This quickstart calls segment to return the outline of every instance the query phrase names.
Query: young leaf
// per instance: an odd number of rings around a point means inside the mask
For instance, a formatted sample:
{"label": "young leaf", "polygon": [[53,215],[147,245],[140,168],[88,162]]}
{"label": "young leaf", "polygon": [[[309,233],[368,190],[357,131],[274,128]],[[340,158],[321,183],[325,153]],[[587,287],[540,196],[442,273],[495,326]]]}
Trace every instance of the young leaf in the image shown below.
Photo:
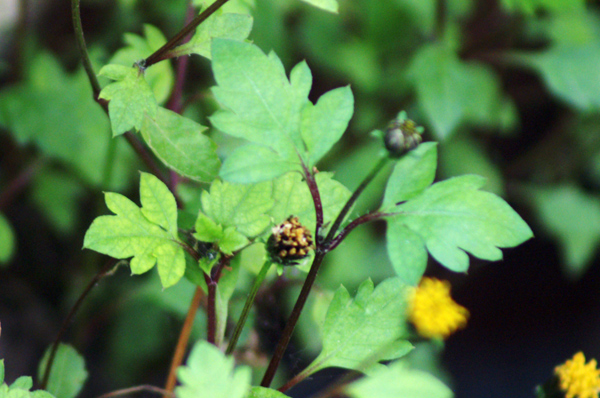
{"label": "young leaf", "polygon": [[[297,216],[302,224],[314,232],[316,221],[314,203],[311,195],[306,183],[298,172],[292,172],[284,175],[273,181],[273,197],[275,201],[275,206],[271,209],[269,213],[276,223],[281,222],[291,215]],[[351,196],[351,192],[344,186],[332,178],[332,173],[321,172],[316,175],[316,181],[319,188],[323,210],[325,223],[333,220],[337,216],[347,200]]]}
{"label": "young leaf", "polygon": [[[60,343],[59,345],[49,377],[47,387],[47,391],[58,397],[65,398],[74,398],[81,390],[89,374],[85,368],[85,363],[84,359],[72,346]],[[45,353],[40,363],[38,371],[38,377],[41,381],[45,371],[51,348],[49,348]]]}
{"label": "young leaf", "polygon": [[337,0],[302,0],[305,2],[317,7],[333,13],[338,13],[338,4]]}
{"label": "young leaf", "polygon": [[116,81],[103,88],[99,97],[110,101],[109,104],[109,114],[113,136],[118,136],[133,128],[140,130],[144,120],[144,116],[147,115],[152,118],[157,117],[158,105],[156,99],[150,87],[144,77],[144,73],[138,66],[128,67],[114,64],[110,64],[105,66],[100,70],[99,75],[104,76]]}
{"label": "young leaf", "polygon": [[202,134],[207,128],[191,120],[159,106],[155,119],[145,114],[141,128],[142,137],[157,156],[168,166],[182,175],[201,182],[211,182],[217,175],[221,164],[216,152],[216,144],[208,137]]}
{"label": "young leaf", "polygon": [[203,396],[214,398],[243,398],[247,395],[250,388],[251,370],[247,367],[240,367],[234,370],[234,358],[225,356],[216,346],[202,340],[195,344],[190,354],[186,365],[178,368],[178,378],[182,385],[175,389],[175,393],[178,398],[195,398]]}
{"label": "young leaf", "polygon": [[194,53],[207,58],[211,60],[211,46],[213,38],[221,38],[241,41],[246,39],[251,32],[253,21],[252,16],[247,14],[227,13],[216,13],[212,15],[197,28],[194,35],[188,42],[177,47],[170,52],[171,55],[176,56],[188,55]]}
{"label": "young leaf", "polygon": [[211,185],[210,190],[202,193],[201,200],[204,213],[217,224],[223,227],[235,227],[238,232],[247,237],[255,237],[264,231],[270,225],[270,219],[267,213],[273,206],[272,191],[272,184],[268,182],[250,185],[233,184],[216,180]]}
{"label": "young leaf", "polygon": [[119,259],[134,257],[130,262],[132,274],[140,274],[149,271],[156,263],[163,288],[171,286],[181,279],[185,271],[185,257],[177,232],[177,208],[175,199],[166,186],[156,176],[142,172],[140,186],[141,208],[122,195],[114,193],[105,193],[106,206],[116,215],[110,216],[101,216],[96,218],[86,233],[84,240],[84,247]]}
{"label": "young leaf", "polygon": [[[127,46],[118,50],[109,61],[109,64],[116,64],[129,67],[139,60],[144,59],[149,55],[164,45],[167,40],[160,30],[153,26],[148,24],[144,24],[144,37],[130,33],[124,34],[124,40]],[[168,98],[172,90],[174,79],[174,73],[170,62],[161,62],[145,70],[145,79],[151,88],[158,103],[164,103]]]}
{"label": "young leaf", "polygon": [[430,374],[419,370],[410,369],[400,362],[395,362],[375,373],[357,381],[349,385],[346,390],[350,397],[355,398],[387,398],[392,397],[415,398],[449,398],[453,397],[452,391],[439,380]]}
{"label": "young leaf", "polygon": [[14,252],[15,246],[15,239],[13,230],[10,224],[4,215],[0,212],[0,265],[7,263],[11,258]]}
{"label": "young leaf", "polygon": [[3,358],[0,362],[0,397],[5,398],[56,398],[50,393],[43,390],[29,391],[33,385],[33,381],[31,377],[25,376],[18,377],[9,387],[4,380],[5,372]]}
{"label": "young leaf", "polygon": [[394,211],[399,214],[388,219],[389,227],[387,234],[388,252],[396,271],[407,283],[414,284],[418,283],[426,261],[425,248],[440,263],[451,270],[458,272],[463,272],[468,269],[469,261],[466,251],[481,259],[494,261],[502,259],[502,253],[499,247],[513,247],[534,236],[529,227],[509,205],[496,195],[478,190],[484,185],[485,179],[478,176],[468,175],[450,179],[433,185],[420,195],[396,207]]}
{"label": "young leaf", "polygon": [[323,349],[319,355],[303,373],[311,374],[321,369],[332,366],[365,371],[362,367],[367,362],[375,362],[385,359],[393,359],[406,354],[412,349],[412,345],[406,340],[401,340],[406,334],[404,318],[406,311],[406,285],[398,278],[390,278],[378,285],[376,289],[370,279],[361,284],[354,299],[351,298],[347,290],[342,286],[336,292],[327,312],[324,325],[322,329],[323,337]]}
{"label": "young leaf", "polygon": [[223,107],[210,118],[214,126],[225,133],[248,140],[254,145],[247,147],[239,147],[225,162],[220,175],[232,181],[248,183],[270,179],[293,170],[302,171],[302,161],[310,169],[331,147],[339,138],[346,128],[353,111],[353,97],[349,88],[337,89],[325,95],[313,106],[307,99],[313,78],[304,61],[295,66],[287,79],[282,63],[273,52],[267,56],[255,45],[231,40],[215,39],[212,46],[213,70],[218,86],[213,88],[214,95]]}

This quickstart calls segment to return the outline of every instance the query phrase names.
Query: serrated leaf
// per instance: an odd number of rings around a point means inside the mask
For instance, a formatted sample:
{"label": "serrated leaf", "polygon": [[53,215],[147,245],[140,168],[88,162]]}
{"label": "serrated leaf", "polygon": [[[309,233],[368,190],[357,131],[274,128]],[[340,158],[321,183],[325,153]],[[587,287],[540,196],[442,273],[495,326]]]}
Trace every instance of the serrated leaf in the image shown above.
{"label": "serrated leaf", "polygon": [[202,192],[201,201],[204,214],[223,227],[235,227],[239,233],[247,237],[254,237],[260,234],[269,226],[270,222],[267,212],[273,207],[272,190],[272,184],[268,182],[250,185],[233,184],[216,180],[211,185],[210,190]]}
{"label": "serrated leaf", "polygon": [[210,182],[217,176],[221,163],[217,155],[215,143],[208,137],[202,134],[207,128],[193,121],[167,109],[159,107],[155,118],[145,115],[141,129],[141,133],[145,141],[157,156],[168,166],[182,175],[201,182]]}
{"label": "serrated leaf", "polygon": [[10,224],[4,215],[0,212],[0,265],[7,263],[11,258],[14,252],[15,246],[15,238],[13,230]]}
{"label": "serrated leaf", "polygon": [[133,128],[141,130],[145,115],[155,119],[158,111],[158,104],[152,90],[144,78],[144,73],[138,66],[130,67],[112,64],[104,66],[99,73],[100,76],[118,76],[123,78],[104,87],[100,93],[99,97],[110,101],[108,107],[113,136],[117,136],[122,134]]}
{"label": "serrated leaf", "polygon": [[339,8],[337,0],[301,0],[316,7],[317,7],[333,13],[338,13],[338,8]]}
{"label": "serrated leaf", "polygon": [[372,375],[370,375],[351,384],[345,389],[351,398],[387,398],[392,397],[415,398],[449,398],[453,397],[452,391],[439,380],[430,374],[419,370],[410,369],[400,362],[396,362]]}
{"label": "serrated leaf", "polygon": [[[167,40],[160,30],[150,24],[144,24],[144,37],[129,32],[124,35],[124,40],[127,46],[118,50],[109,61],[109,64],[117,64],[129,67],[138,61],[147,57],[165,44]],[[151,87],[157,102],[162,104],[167,100],[172,90],[174,79],[174,73],[170,62],[160,62],[145,70],[145,79]],[[117,78],[106,76],[114,80],[123,80],[123,78]]]}
{"label": "serrated leaf", "polygon": [[181,385],[175,389],[175,393],[178,398],[195,398],[204,396],[214,398],[243,398],[247,395],[250,388],[251,370],[247,367],[240,367],[234,370],[234,357],[226,357],[216,346],[202,340],[195,344],[191,352],[186,365],[179,368],[177,374]]}
{"label": "serrated leaf", "polygon": [[235,251],[240,249],[247,245],[249,241],[244,235],[240,233],[233,227],[229,227],[224,230],[223,237],[219,241],[219,247],[223,253],[230,255]]}
{"label": "serrated leaf", "polygon": [[217,241],[223,237],[223,227],[201,212],[199,212],[198,216],[195,223],[195,233],[192,235],[199,241],[212,243]]}
{"label": "serrated leaf", "polygon": [[[456,272],[463,272],[468,269],[469,261],[466,251],[481,259],[493,261],[500,260],[503,254],[499,248],[513,247],[532,237],[532,231],[516,212],[502,199],[493,194],[477,190],[485,184],[485,179],[478,176],[469,175],[450,179],[434,184],[420,195],[396,207],[398,215],[388,218],[389,227],[388,234],[388,250],[394,267],[399,275],[418,275],[417,270],[405,270],[406,266],[422,266],[414,260],[407,260],[397,256],[402,249],[421,258],[420,250],[425,246],[431,255],[444,266]],[[419,279],[409,279],[407,283],[416,284]],[[413,234],[403,231],[402,226],[410,230]],[[420,237],[421,243],[414,236]]]}
{"label": "serrated leaf", "polygon": [[275,389],[256,386],[250,388],[250,392],[247,398],[284,398],[289,397]]}
{"label": "serrated leaf", "polygon": [[[308,100],[312,77],[306,63],[302,62],[293,68],[288,79],[281,61],[273,52],[266,56],[256,45],[231,40],[215,39],[213,46],[213,70],[218,86],[213,88],[213,94],[223,107],[210,118],[216,128],[230,135],[246,139],[254,145],[250,149],[242,147],[226,160],[220,175],[232,181],[248,183],[268,180],[292,170],[303,171],[302,162],[310,169],[331,147],[339,138],[346,128],[352,113],[353,97],[349,88],[338,89],[324,95],[316,105],[312,105]],[[278,167],[269,167],[269,163],[275,163]]]}
{"label": "serrated leaf", "polygon": [[[60,343],[58,347],[52,368],[50,373],[46,390],[56,396],[62,398],[74,398],[81,390],[87,378],[88,373],[85,367],[85,363],[84,359],[72,346]],[[50,354],[51,346],[45,353],[40,363],[38,371],[38,377],[40,381],[44,374],[46,366]]]}
{"label": "serrated leaf", "polygon": [[437,152],[436,147],[437,143],[429,142],[422,144],[402,157],[396,164],[388,180],[383,201],[382,207],[392,206],[400,202],[413,198],[421,193],[434,181],[437,164]]}
{"label": "serrated leaf", "polygon": [[[391,278],[379,284],[376,289],[370,279],[361,284],[353,300],[347,291],[342,285],[336,292],[327,312],[323,329],[323,347],[322,351],[305,372],[311,374],[321,369],[332,366],[365,371],[362,367],[368,362],[374,363],[382,359],[390,359],[390,353],[397,353],[397,344],[406,334],[404,318],[406,311],[407,286],[398,278]],[[409,342],[404,341],[407,350],[399,355],[406,354],[412,347]]]}
{"label": "serrated leaf", "polygon": [[597,197],[587,194],[575,185],[559,185],[545,188],[529,187],[527,197],[531,199],[538,217],[550,234],[557,239],[561,249],[564,264],[569,275],[573,277],[578,277],[582,275],[597,249],[600,241],[600,201]]}
{"label": "serrated leaf", "polygon": [[245,40],[251,32],[253,21],[252,16],[247,14],[227,13],[216,13],[212,15],[197,28],[192,38],[186,43],[173,49],[170,53],[175,56],[188,55],[194,53],[202,56],[211,59],[211,46],[213,38],[222,38],[240,41]]}
{"label": "serrated leaf", "polygon": [[[506,105],[501,94],[499,81],[496,75],[485,65],[474,63],[465,63],[460,61],[455,51],[440,44],[422,46],[415,56],[410,67],[410,76],[414,79],[419,105],[429,120],[437,137],[442,140],[448,137],[461,123],[466,122],[487,125],[500,123],[497,113]],[[475,101],[473,97],[474,92],[477,96]]]}
{"label": "serrated leaf", "polygon": [[534,69],[541,75],[551,92],[559,98],[571,105],[583,111],[600,110],[600,72],[597,67],[600,62],[600,41],[595,40],[584,44],[576,45],[566,44],[553,46],[549,49],[539,54],[525,54],[515,55],[510,58],[516,62]]}
{"label": "serrated leaf", "polygon": [[84,247],[119,259],[134,258],[129,262],[133,274],[140,274],[146,272],[156,265],[164,288],[171,286],[181,279],[185,271],[185,256],[177,232],[177,209],[175,199],[166,186],[154,176],[143,172],[140,185],[141,208],[136,205],[124,196],[114,193],[105,193],[106,206],[116,215],[112,216],[101,216],[96,218],[86,233],[84,240]]}
{"label": "serrated leaf", "polygon": [[[292,172],[284,175],[273,181],[273,197],[276,203],[269,213],[277,224],[282,222],[291,215],[297,216],[302,224],[314,232],[316,223],[314,203],[307,185],[300,174],[296,172]],[[316,181],[319,189],[324,215],[324,222],[326,223],[335,219],[351,194],[349,190],[339,182],[334,180],[332,173],[321,172],[316,175]]]}

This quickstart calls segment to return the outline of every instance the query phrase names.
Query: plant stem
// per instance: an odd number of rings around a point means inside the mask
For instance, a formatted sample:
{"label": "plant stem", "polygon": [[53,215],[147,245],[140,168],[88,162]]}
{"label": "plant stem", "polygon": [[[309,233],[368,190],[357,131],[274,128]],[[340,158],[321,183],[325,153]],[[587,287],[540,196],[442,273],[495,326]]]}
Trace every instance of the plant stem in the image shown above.
{"label": "plant stem", "polygon": [[208,290],[207,309],[207,341],[212,344],[216,346],[216,321],[217,323],[216,314],[216,294],[217,282],[211,279],[210,276],[205,273],[204,275]]}
{"label": "plant stem", "polygon": [[387,213],[373,212],[361,216],[354,220],[349,224],[334,238],[330,241],[327,247],[327,252],[334,250],[353,229],[362,224],[367,222],[374,221],[380,219],[384,217],[391,216],[395,215],[395,213]]}
{"label": "plant stem", "polygon": [[306,181],[314,203],[315,209],[316,218],[315,237],[315,241],[316,251],[320,251],[320,229],[322,228],[324,220],[323,215],[323,209],[319,191],[314,174],[308,170],[307,166],[302,161],[302,165],[304,172],[304,176]]}
{"label": "plant stem", "polygon": [[333,240],[335,234],[350,210],[360,195],[370,183],[383,168],[387,163],[390,157],[386,156],[379,160],[379,161],[373,169],[365,178],[354,192],[338,215],[331,228],[325,240],[326,244]]}
{"label": "plant stem", "polygon": [[[176,383],[176,371],[183,361],[184,357],[191,333],[195,317],[200,306],[203,293],[202,287],[197,287],[191,302],[182,328],[171,363],[169,372],[165,386],[165,391],[170,393],[174,390]],[[165,398],[170,398],[166,393],[162,396]]]}
{"label": "plant stem", "polygon": [[109,260],[105,265],[94,277],[86,287],[75,303],[64,321],[54,342],[51,349],[48,361],[47,361],[41,384],[41,389],[46,389],[51,370],[58,348],[60,342],[69,325],[81,306],[85,299],[91,291],[104,277],[112,275],[118,268],[122,261],[115,262],[114,260]]}
{"label": "plant stem", "polygon": [[96,398],[112,398],[138,392],[150,392],[159,394],[163,394],[163,396],[170,398],[175,398],[175,394],[171,391],[167,391],[158,387],[150,385],[139,385],[141,386],[131,387],[127,388],[118,390],[108,393],[102,395]]}
{"label": "plant stem", "polygon": [[88,54],[85,40],[82,27],[80,12],[80,0],[72,0],[71,2],[72,18],[77,45],[84,68],[92,87],[94,99],[97,99],[101,90],[101,87],[94,71]]}
{"label": "plant stem", "polygon": [[277,369],[288,345],[297,322],[316,278],[319,269],[326,253],[317,249],[311,268],[290,316],[285,326],[280,339],[277,345],[273,356],[262,380],[261,386],[265,387],[269,387],[275,375]]}
{"label": "plant stem", "polygon": [[192,32],[203,22],[228,1],[229,0],[217,0],[196,17],[164,45],[148,57],[143,63],[146,68],[162,60],[167,58],[166,55],[169,51],[179,44],[188,34]]}
{"label": "plant stem", "polygon": [[256,277],[251,290],[247,297],[244,307],[236,325],[233,333],[225,353],[226,355],[230,355],[234,350],[243,329],[251,308],[254,302],[256,295],[270,268],[272,262],[266,260],[259,273]]}
{"label": "plant stem", "polygon": [[37,159],[18,174],[8,185],[2,192],[0,195],[0,210],[4,209],[24,190],[35,175],[42,167],[47,159],[42,157]]}

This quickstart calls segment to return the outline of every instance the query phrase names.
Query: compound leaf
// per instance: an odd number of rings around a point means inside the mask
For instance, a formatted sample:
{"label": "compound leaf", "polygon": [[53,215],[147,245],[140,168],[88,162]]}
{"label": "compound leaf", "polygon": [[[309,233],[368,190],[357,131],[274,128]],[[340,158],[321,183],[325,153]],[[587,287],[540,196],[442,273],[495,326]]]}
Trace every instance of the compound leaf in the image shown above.
{"label": "compound leaf", "polygon": [[398,278],[390,278],[379,284],[375,290],[371,279],[367,280],[360,285],[354,299],[351,298],[347,290],[342,286],[336,292],[329,306],[322,331],[323,337],[323,347],[322,351],[305,372],[310,374],[324,368],[333,366],[365,371],[363,367],[366,362],[376,362],[380,360],[397,358],[407,353],[412,349],[412,345],[407,341],[402,339],[406,334],[404,318],[406,311],[407,286]]}
{"label": "compound leaf", "polygon": [[144,78],[144,73],[138,66],[130,67],[114,64],[110,64],[105,66],[100,70],[99,75],[104,76],[116,81],[106,86],[100,93],[99,97],[110,101],[108,107],[113,136],[118,136],[133,128],[140,130],[144,120],[144,116],[147,115],[152,118],[156,117],[158,109],[158,105],[152,90]]}
{"label": "compound leaf", "polygon": [[177,374],[181,385],[175,389],[175,393],[178,398],[195,398],[200,397],[223,398],[243,398],[247,395],[250,388],[251,370],[247,367],[240,367],[234,370],[234,358],[225,356],[217,347],[201,339],[194,347],[191,352],[186,365],[179,368]]}
{"label": "compound leaf", "polygon": [[[50,372],[46,390],[57,397],[66,398],[74,398],[79,393],[87,379],[88,373],[85,367],[85,363],[84,359],[72,346],[60,343],[58,347],[52,368]],[[51,351],[51,346],[45,353],[40,364],[38,371],[38,378],[41,380],[45,372],[47,362]]]}
{"label": "compound leaf", "polygon": [[216,152],[216,144],[208,137],[202,134],[207,128],[193,121],[167,109],[159,107],[155,118],[145,115],[141,129],[141,133],[145,141],[157,156],[168,166],[182,175],[201,182],[211,182],[217,175],[221,164]]}
{"label": "compound leaf", "polygon": [[211,59],[211,46],[213,38],[221,38],[241,41],[247,38],[252,28],[253,21],[252,16],[247,14],[229,13],[215,13],[200,25],[199,25],[191,39],[186,43],[170,51],[170,55],[177,56],[188,55],[193,53]]}
{"label": "compound leaf", "polygon": [[134,257],[129,263],[133,274],[140,274],[146,272],[156,265],[164,288],[171,286],[181,279],[185,271],[185,256],[177,232],[177,208],[175,199],[164,183],[151,174],[142,173],[140,186],[141,208],[124,196],[116,193],[105,193],[106,206],[116,215],[96,217],[86,234],[84,240],[84,247],[119,259]]}

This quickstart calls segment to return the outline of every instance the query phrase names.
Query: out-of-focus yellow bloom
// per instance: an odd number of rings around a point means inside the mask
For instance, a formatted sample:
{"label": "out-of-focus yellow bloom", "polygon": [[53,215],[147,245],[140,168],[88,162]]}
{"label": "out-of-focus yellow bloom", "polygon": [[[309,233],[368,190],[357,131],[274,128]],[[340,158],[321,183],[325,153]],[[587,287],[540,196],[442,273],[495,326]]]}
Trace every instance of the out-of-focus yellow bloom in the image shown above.
{"label": "out-of-focus yellow bloom", "polygon": [[600,387],[600,370],[597,369],[597,363],[595,359],[591,360],[585,365],[585,357],[582,352],[578,352],[570,359],[563,364],[556,367],[555,372],[559,379],[560,388],[565,392],[565,398],[598,398]]}
{"label": "out-of-focus yellow bloom", "polygon": [[425,338],[438,338],[445,339],[457,330],[465,327],[469,316],[469,311],[452,300],[450,293],[450,283],[446,281],[441,281],[437,279],[424,277],[421,281],[420,285],[411,292],[408,309],[409,313],[409,319],[415,327],[418,333]]}

